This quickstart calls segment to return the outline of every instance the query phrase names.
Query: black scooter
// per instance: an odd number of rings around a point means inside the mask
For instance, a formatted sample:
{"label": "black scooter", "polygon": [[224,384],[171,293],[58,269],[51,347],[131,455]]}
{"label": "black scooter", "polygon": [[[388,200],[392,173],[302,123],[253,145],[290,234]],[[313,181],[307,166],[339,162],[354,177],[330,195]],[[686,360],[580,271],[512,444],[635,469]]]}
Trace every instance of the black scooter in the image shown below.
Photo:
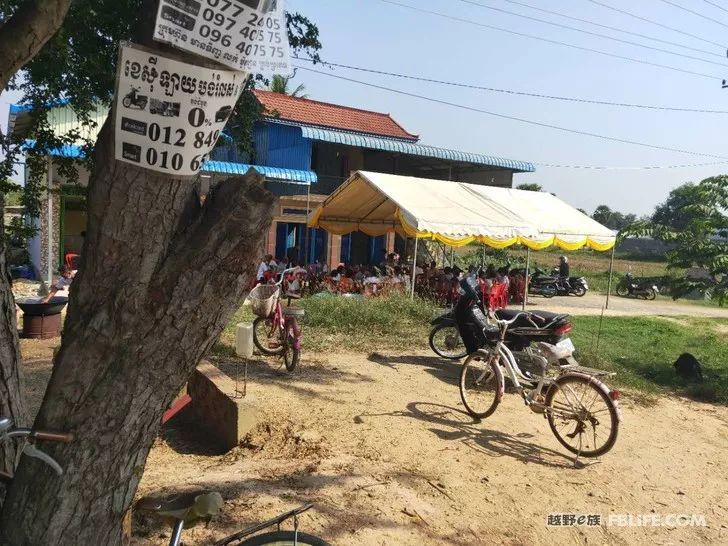
{"label": "black scooter", "polygon": [[139,95],[140,88],[132,87],[130,92],[122,99],[122,103],[124,107],[128,108],[132,108],[142,110],[146,108],[148,101],[148,96]]}
{"label": "black scooter", "polygon": [[558,267],[552,271],[552,275],[556,278],[557,284],[557,295],[562,296],[574,295],[578,297],[583,297],[587,292],[589,288],[585,277],[579,277],[573,276],[566,278],[560,278]]}
{"label": "black scooter", "polygon": [[[573,327],[567,314],[558,314],[542,311],[534,311],[528,316],[523,316],[509,329],[506,339],[506,344],[511,350],[519,353],[521,362],[530,359],[527,355],[532,344],[539,342],[545,342],[554,345],[564,341]],[[467,316],[471,313],[475,313],[484,317],[482,305],[478,296],[464,294],[459,299],[456,309],[435,318],[431,323],[433,327],[429,337],[429,343],[432,350],[440,357],[453,360],[457,360],[467,356],[467,350],[462,340],[457,323],[458,317]],[[495,314],[498,319],[510,320],[520,311],[508,310],[496,310]],[[479,340],[478,344],[482,346],[487,341],[480,331],[476,334]]]}
{"label": "black scooter", "polygon": [[616,289],[617,295],[624,297],[628,297],[643,298],[647,300],[655,300],[659,290],[657,286],[652,282],[648,280],[641,280],[634,277],[631,273],[627,273],[624,278],[618,285]]}

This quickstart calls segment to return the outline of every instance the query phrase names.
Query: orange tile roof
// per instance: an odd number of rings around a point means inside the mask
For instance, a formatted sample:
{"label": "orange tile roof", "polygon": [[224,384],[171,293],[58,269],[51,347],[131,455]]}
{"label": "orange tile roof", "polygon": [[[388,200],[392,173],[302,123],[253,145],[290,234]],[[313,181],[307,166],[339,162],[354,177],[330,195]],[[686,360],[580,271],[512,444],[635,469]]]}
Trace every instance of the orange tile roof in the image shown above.
{"label": "orange tile roof", "polygon": [[282,120],[311,125],[320,126],[380,136],[402,139],[414,142],[418,141],[419,137],[408,132],[389,115],[345,106],[294,97],[262,90],[255,90],[254,94],[263,107],[265,116]]}

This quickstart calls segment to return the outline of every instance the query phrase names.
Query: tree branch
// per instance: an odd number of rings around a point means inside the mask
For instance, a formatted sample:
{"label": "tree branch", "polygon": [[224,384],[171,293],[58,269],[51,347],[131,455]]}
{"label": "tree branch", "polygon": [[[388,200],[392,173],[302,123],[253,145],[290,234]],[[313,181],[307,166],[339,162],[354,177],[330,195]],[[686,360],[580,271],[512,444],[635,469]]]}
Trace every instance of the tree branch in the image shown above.
{"label": "tree branch", "polygon": [[13,15],[0,29],[0,90],[4,90],[13,76],[38,53],[53,35],[59,30],[71,4],[71,0],[26,0]]}

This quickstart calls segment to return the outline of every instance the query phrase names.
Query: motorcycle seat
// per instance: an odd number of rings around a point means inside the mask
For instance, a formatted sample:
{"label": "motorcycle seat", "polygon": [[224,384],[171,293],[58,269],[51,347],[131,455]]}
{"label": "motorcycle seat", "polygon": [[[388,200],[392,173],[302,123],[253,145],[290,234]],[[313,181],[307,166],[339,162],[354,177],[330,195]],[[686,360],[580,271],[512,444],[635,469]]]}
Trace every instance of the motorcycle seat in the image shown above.
{"label": "motorcycle seat", "polygon": [[[568,318],[569,314],[561,314],[544,311],[528,311],[534,323],[539,327],[543,327],[561,320]],[[519,310],[504,309],[496,311],[496,316],[502,320],[512,320],[517,314],[523,312]],[[526,317],[521,317],[516,324],[520,326],[527,325]]]}

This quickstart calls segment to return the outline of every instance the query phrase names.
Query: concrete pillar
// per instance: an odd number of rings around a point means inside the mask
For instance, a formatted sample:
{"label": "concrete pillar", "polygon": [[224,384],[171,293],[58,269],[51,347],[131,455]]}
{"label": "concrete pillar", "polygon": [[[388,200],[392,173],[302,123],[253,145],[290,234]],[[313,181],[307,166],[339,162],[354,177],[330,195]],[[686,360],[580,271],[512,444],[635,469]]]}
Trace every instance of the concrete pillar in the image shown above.
{"label": "concrete pillar", "polygon": [[396,234],[394,233],[388,233],[386,236],[386,250],[388,254],[391,253],[395,252],[395,240]]}
{"label": "concrete pillar", "polygon": [[330,234],[330,246],[329,250],[328,261],[329,265],[332,270],[337,267],[340,262],[341,254],[341,236],[337,235]]}
{"label": "concrete pillar", "polygon": [[266,249],[266,254],[270,254],[274,256],[274,258],[278,258],[275,253],[276,247],[276,242],[277,228],[278,222],[273,221],[270,227],[267,235],[265,247]]}

